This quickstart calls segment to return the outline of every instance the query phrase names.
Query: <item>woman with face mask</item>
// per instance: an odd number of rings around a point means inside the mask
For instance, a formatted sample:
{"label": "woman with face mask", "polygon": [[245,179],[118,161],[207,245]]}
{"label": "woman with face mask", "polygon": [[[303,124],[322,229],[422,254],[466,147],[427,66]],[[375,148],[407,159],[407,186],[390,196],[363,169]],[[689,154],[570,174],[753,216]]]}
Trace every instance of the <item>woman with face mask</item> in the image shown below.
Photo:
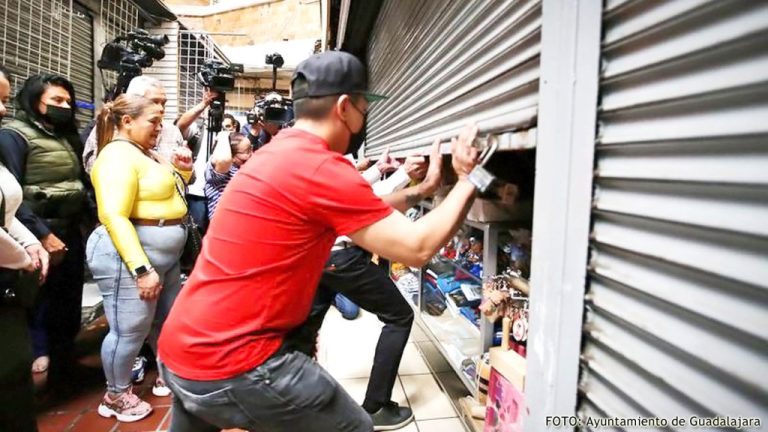
{"label": "woman with face mask", "polygon": [[[95,190],[101,225],[89,237],[86,248],[87,261],[104,299],[104,310],[111,330],[103,342],[101,352],[103,368],[107,379],[107,390],[97,411],[103,417],[114,417],[123,422],[138,421],[151,413],[152,407],[133,393],[131,387],[133,362],[146,337],[155,352],[160,329],[180,289],[180,258],[186,238],[186,231],[182,221],[188,212],[182,193],[192,174],[192,155],[187,148],[177,148],[170,162],[153,150],[162,127],[163,108],[148,99],[133,95],[124,95],[105,105],[97,119],[98,152],[91,174]],[[169,396],[170,392],[159,379],[153,388],[155,396]]]}
{"label": "woman with face mask", "polygon": [[31,317],[31,329],[35,361],[32,366],[33,372],[43,372],[48,368],[49,356],[52,360],[48,383],[59,382],[68,375],[74,362],[72,356],[75,336],[79,330],[84,272],[84,257],[79,223],[82,219],[86,193],[81,177],[82,173],[77,153],[68,138],[77,135],[74,104],[75,92],[71,83],[61,75],[41,74],[29,77],[15,97],[16,112],[13,120],[5,119],[0,130],[0,160],[23,187],[23,201],[16,216],[40,241],[51,257],[51,270]]}

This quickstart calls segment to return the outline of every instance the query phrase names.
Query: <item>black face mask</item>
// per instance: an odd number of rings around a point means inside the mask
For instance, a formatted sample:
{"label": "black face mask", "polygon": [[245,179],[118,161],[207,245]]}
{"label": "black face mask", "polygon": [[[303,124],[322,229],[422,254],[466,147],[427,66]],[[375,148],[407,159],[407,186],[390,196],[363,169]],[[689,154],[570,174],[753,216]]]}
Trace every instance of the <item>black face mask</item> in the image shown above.
{"label": "black face mask", "polygon": [[[363,121],[363,124],[359,132],[351,134],[350,141],[349,145],[347,149],[347,153],[357,156],[359,150],[364,142],[366,138],[367,120],[367,114],[366,114]],[[349,131],[351,131],[348,126]]]}
{"label": "black face mask", "polygon": [[68,125],[72,122],[72,109],[51,105],[47,105],[47,112],[42,116],[45,120],[55,127],[58,128]]}

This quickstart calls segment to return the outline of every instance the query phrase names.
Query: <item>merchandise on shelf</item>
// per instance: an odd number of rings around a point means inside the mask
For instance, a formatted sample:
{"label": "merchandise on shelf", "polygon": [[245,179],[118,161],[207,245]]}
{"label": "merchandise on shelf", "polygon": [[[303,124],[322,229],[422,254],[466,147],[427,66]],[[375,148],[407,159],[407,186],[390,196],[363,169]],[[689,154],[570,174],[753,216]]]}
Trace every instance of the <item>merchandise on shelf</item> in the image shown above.
{"label": "merchandise on shelf", "polygon": [[396,285],[406,299],[410,299],[413,304],[417,304],[420,286],[419,279],[417,275],[408,271],[400,276],[395,282]]}
{"label": "merchandise on shelf", "polygon": [[498,261],[500,269],[509,269],[527,278],[530,274],[531,248],[532,244],[530,231],[526,229],[513,229],[500,235]]}
{"label": "merchandise on shelf", "polygon": [[440,290],[432,283],[425,280],[423,286],[422,310],[433,316],[438,316],[442,315],[446,308],[446,299]]}
{"label": "merchandise on shelf", "polygon": [[391,276],[393,280],[397,281],[401,277],[406,274],[411,273],[410,268],[404,264],[396,262],[393,262],[390,267]]}
{"label": "merchandise on shelf", "polygon": [[515,275],[507,273],[489,277],[483,282],[483,301],[479,307],[484,316],[492,323],[503,317],[508,317],[513,318],[516,312],[521,309],[527,309],[528,303],[528,298],[520,291],[515,288],[516,284],[514,283]]}

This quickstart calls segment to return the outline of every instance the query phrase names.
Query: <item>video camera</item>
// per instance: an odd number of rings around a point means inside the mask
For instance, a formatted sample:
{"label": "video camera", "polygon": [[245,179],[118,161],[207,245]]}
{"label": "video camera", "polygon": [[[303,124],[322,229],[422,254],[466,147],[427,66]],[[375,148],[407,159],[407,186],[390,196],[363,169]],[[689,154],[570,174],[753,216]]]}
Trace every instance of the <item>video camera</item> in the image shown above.
{"label": "video camera", "polygon": [[96,64],[100,70],[111,70],[119,73],[117,82],[111,90],[105,88],[108,100],[113,100],[126,90],[131,79],[142,74],[142,68],[151,67],[154,61],[163,59],[165,55],[163,47],[170,41],[166,35],[150,35],[146,30],[138,29],[123,36],[118,36],[112,41],[106,44],[102,51],[101,57]]}
{"label": "video camera", "polygon": [[222,130],[222,124],[225,111],[226,97],[225,93],[234,90],[235,86],[235,73],[242,73],[244,69],[242,64],[228,64],[215,60],[210,60],[205,62],[198,75],[198,79],[203,86],[218,92],[218,96],[209,104],[207,125],[208,135],[208,153],[211,154],[213,147],[214,135]]}
{"label": "video camera", "polygon": [[265,59],[265,63],[269,65],[273,65],[273,68],[281,68],[284,64],[284,60],[280,53],[275,53],[273,54],[267,54]]}
{"label": "video camera", "polygon": [[293,119],[293,115],[292,100],[284,97],[275,92],[271,92],[256,102],[252,111],[247,114],[247,123],[252,124],[257,122],[277,124],[281,128],[290,123]]}
{"label": "video camera", "polygon": [[235,64],[227,65],[219,61],[213,60],[208,60],[203,66],[198,75],[198,77],[202,85],[211,89],[215,90],[220,93],[231,91],[235,88],[235,73],[242,73],[244,69],[242,64]]}

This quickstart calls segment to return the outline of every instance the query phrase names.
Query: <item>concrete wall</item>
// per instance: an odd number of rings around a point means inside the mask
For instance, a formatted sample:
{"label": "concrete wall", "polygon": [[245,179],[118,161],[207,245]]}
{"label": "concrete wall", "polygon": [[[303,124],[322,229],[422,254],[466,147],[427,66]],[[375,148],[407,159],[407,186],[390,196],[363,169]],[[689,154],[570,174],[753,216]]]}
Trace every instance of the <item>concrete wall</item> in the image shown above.
{"label": "concrete wall", "polygon": [[[280,0],[253,2],[248,6],[235,8],[234,6],[226,10],[229,3],[223,0],[217,6],[205,7],[194,7],[207,0],[170,0],[166,2],[190,30],[204,30],[213,34],[215,42],[221,46],[243,46],[278,40],[310,39],[314,38],[321,39],[323,30],[321,12],[322,1],[303,4],[300,0]],[[240,33],[246,36],[233,36],[217,35],[214,33]],[[249,4],[241,1],[232,4]]]}

